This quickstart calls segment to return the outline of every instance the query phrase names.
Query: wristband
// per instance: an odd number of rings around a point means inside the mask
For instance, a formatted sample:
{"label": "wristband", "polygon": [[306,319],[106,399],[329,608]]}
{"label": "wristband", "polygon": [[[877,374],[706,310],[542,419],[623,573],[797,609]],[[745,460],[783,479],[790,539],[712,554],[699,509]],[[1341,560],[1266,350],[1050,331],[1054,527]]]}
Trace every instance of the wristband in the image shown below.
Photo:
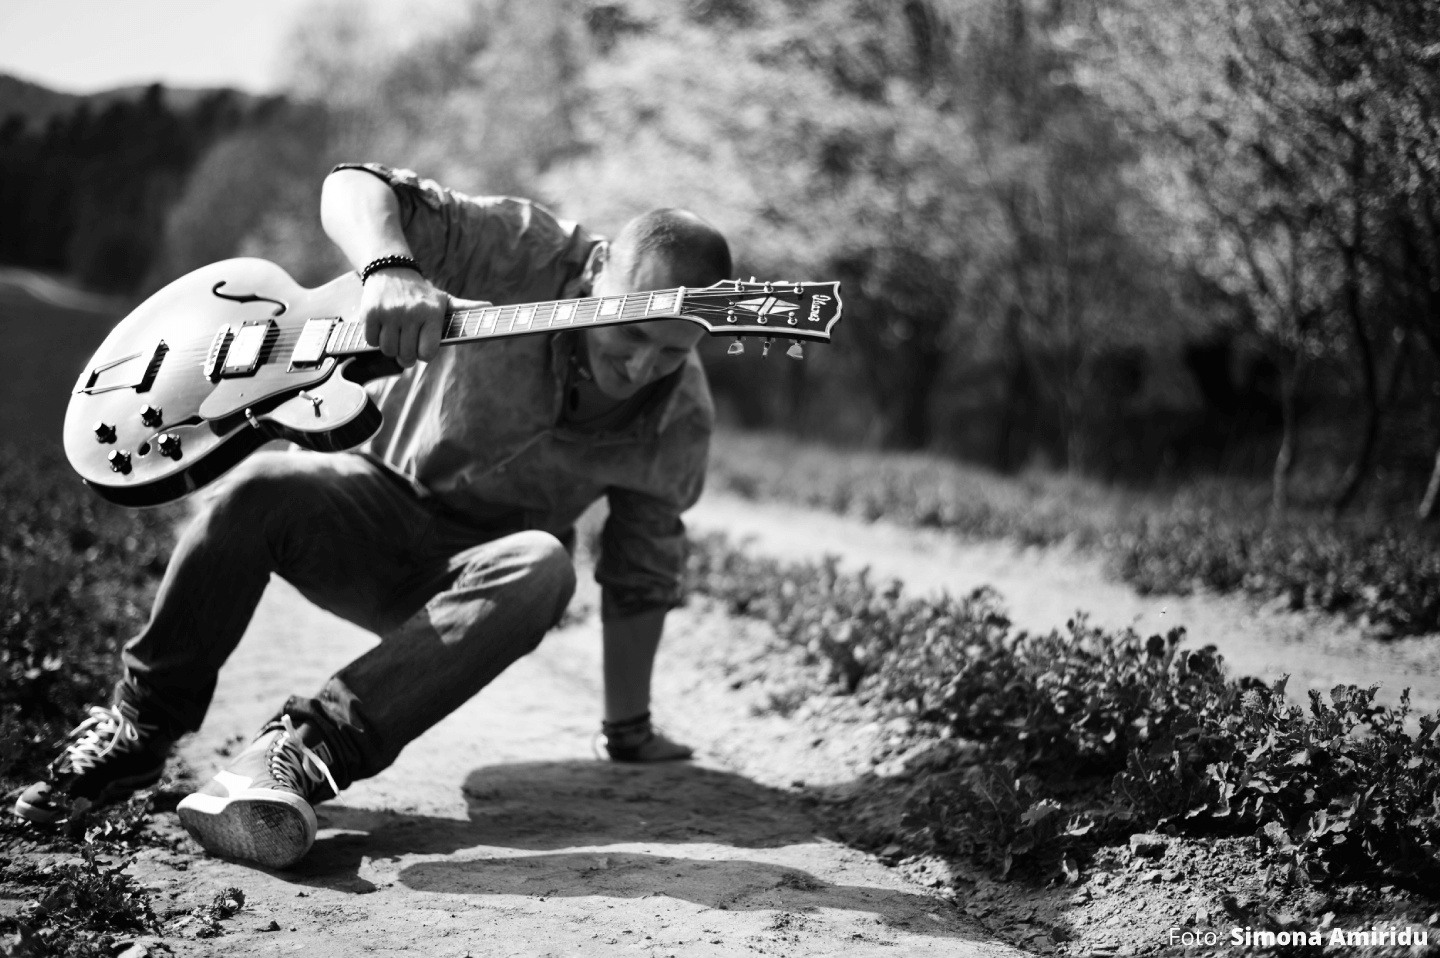
{"label": "wristband", "polygon": [[412,257],[404,255],[387,255],[375,259],[366,264],[360,272],[360,276],[362,284],[374,273],[383,269],[396,268],[401,268],[413,270],[424,276],[418,264]]}

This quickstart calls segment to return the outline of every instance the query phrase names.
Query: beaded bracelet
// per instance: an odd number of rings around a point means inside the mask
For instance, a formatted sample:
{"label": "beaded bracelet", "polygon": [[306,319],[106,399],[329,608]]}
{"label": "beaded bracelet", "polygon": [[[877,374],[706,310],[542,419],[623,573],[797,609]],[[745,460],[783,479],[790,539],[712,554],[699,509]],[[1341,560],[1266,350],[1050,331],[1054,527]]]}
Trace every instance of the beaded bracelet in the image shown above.
{"label": "beaded bracelet", "polygon": [[381,270],[391,268],[401,268],[413,270],[424,275],[418,264],[412,257],[398,254],[383,256],[375,259],[366,264],[360,272],[360,276],[362,284],[374,273]]}

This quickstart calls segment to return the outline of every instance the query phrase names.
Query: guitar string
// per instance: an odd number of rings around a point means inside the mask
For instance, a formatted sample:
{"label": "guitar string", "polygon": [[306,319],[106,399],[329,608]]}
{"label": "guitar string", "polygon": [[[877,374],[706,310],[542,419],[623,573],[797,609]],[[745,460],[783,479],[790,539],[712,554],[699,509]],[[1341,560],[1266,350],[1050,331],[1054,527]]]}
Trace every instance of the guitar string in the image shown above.
{"label": "guitar string", "polygon": [[[578,299],[467,308],[447,314],[441,342],[471,341],[542,332],[635,322],[649,311],[649,301],[644,299],[645,292],[617,297],[593,297]],[[683,306],[691,309],[702,318],[716,317],[729,312],[726,308],[705,302],[761,292],[757,290],[712,291],[706,290],[686,290]],[[598,316],[578,323],[573,320],[589,305],[634,296],[635,302],[622,302],[619,318],[597,322]],[[271,353],[284,349],[293,349],[303,334],[302,326],[282,326],[274,339],[267,343]],[[187,359],[208,355],[213,345],[212,333],[209,339],[196,341],[170,351],[178,358]],[[464,333],[464,327],[472,319],[488,310],[515,311],[513,316],[499,316],[491,327],[477,327],[475,333]],[[528,306],[536,307],[533,316],[545,307],[555,306],[543,323],[531,321],[521,330],[515,324],[521,310]],[[785,335],[785,327],[776,326],[774,333],[753,331],[730,333],[722,327],[712,330],[712,335]],[[558,306],[572,302],[575,307],[570,320],[556,324],[554,313]],[[332,355],[369,351],[379,348],[365,344],[344,346]],[[326,340],[327,351],[335,332],[333,327]],[[652,291],[661,294],[678,292],[677,289]],[[346,325],[353,326],[358,320],[340,320]],[[451,331],[458,320],[459,330]],[[508,318],[509,325],[501,325]]]}
{"label": "guitar string", "polygon": [[[442,335],[442,342],[461,341],[474,341],[543,332],[614,325],[640,321],[646,310],[635,310],[639,315],[627,316],[624,311],[615,319],[555,322],[552,315],[542,323],[532,322],[517,328],[515,321],[519,316],[501,318],[510,320],[509,324],[502,326],[500,321],[471,333],[464,332],[464,324],[486,309],[511,310],[514,306],[469,309],[447,314],[447,329]],[[304,332],[302,325],[281,326],[275,338],[267,343],[271,352],[296,346]],[[166,352],[179,358],[192,358],[207,355],[213,346],[213,332],[205,339],[195,340]],[[718,318],[726,312],[718,307],[696,304],[695,312],[703,318]],[[365,345],[343,347],[342,352],[367,350],[379,348]],[[739,335],[719,327],[713,330],[712,335]],[[786,327],[775,326],[773,335],[784,336]],[[461,329],[451,331],[457,317],[461,317]],[[746,335],[765,335],[769,333],[748,329]],[[344,325],[353,327],[359,320],[341,320]],[[333,328],[327,336],[327,347],[335,332]]]}

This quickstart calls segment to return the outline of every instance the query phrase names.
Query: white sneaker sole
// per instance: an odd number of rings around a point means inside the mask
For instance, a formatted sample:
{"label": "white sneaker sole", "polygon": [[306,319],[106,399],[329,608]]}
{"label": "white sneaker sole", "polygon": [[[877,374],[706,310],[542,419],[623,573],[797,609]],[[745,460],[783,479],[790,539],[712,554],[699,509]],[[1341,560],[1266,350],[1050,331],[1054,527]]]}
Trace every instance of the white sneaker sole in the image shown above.
{"label": "white sneaker sole", "polygon": [[318,829],[316,817],[310,805],[297,795],[276,789],[239,789],[224,797],[198,792],[185,797],[177,806],[177,813],[186,831],[211,854],[256,863],[268,868],[285,869],[303,857],[313,844]]}

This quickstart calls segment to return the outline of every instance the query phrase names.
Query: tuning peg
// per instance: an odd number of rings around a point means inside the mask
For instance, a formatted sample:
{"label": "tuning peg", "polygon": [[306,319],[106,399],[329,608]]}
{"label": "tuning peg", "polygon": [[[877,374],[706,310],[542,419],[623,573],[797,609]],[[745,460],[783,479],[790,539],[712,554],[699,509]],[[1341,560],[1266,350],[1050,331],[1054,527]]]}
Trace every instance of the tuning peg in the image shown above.
{"label": "tuning peg", "polygon": [[791,345],[787,351],[786,355],[792,359],[801,360],[804,358],[802,344],[797,341]]}
{"label": "tuning peg", "polygon": [[772,343],[771,337],[765,337],[763,341],[762,358],[768,356]]}
{"label": "tuning peg", "polygon": [[744,345],[743,340],[737,336],[735,342],[731,344],[727,351],[727,355],[740,355],[744,353]]}

